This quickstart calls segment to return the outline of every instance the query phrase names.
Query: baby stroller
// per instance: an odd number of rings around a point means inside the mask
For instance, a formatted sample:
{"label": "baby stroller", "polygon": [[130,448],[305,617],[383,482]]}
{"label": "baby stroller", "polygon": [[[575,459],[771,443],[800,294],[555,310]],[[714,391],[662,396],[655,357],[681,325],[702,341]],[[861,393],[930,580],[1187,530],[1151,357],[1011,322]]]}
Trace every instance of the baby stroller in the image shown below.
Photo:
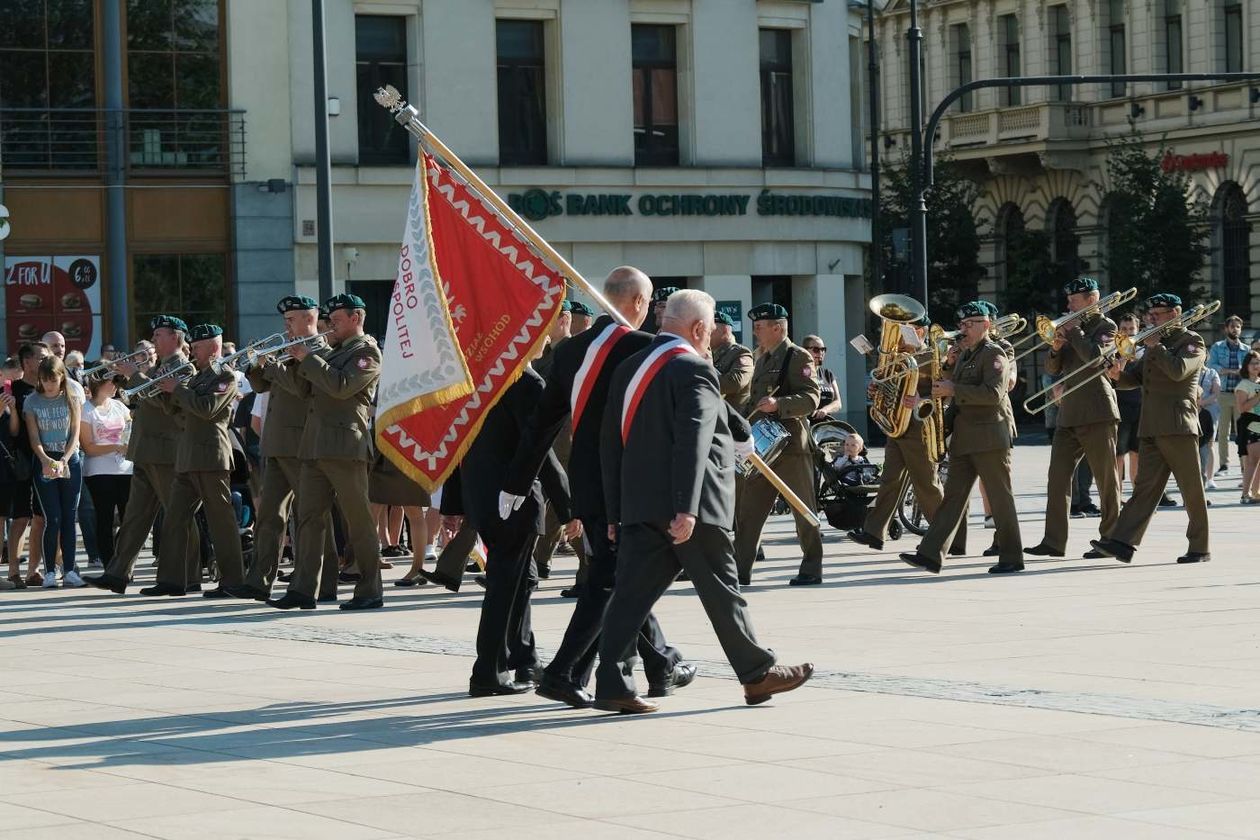
{"label": "baby stroller", "polygon": [[[849,436],[858,430],[843,421],[829,420],[814,424],[810,430],[814,445],[816,496],[820,510],[831,526],[842,531],[862,529],[869,504],[879,487],[880,469],[876,464],[850,464],[837,467],[836,462],[844,455],[844,445]],[[898,539],[902,534],[902,524],[897,518],[890,523],[890,539]],[[868,455],[865,445],[861,453],[864,458]]]}

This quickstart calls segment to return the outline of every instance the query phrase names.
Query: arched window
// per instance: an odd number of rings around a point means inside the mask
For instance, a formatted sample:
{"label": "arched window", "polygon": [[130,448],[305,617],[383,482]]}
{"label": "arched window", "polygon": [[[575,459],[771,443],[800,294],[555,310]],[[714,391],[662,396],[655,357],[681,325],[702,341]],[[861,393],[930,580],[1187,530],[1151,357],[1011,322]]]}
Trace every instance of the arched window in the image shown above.
{"label": "arched window", "polygon": [[1236,314],[1249,324],[1251,317],[1250,246],[1250,225],[1247,219],[1248,207],[1246,196],[1237,182],[1228,181],[1218,187],[1212,206],[1212,234],[1214,274],[1214,284],[1223,303],[1224,315]]}
{"label": "arched window", "polygon": [[1077,221],[1075,212],[1070,202],[1065,198],[1058,198],[1051,203],[1047,216],[1047,231],[1050,235],[1053,261],[1063,267],[1067,273],[1078,274],[1081,268],[1079,256],[1079,238],[1076,232]]}
{"label": "arched window", "polygon": [[997,287],[999,291],[1005,290],[1008,280],[1014,272],[1014,249],[1009,247],[1012,241],[1025,231],[1025,221],[1023,212],[1016,204],[1008,202],[999,209],[995,229],[995,266],[997,273]]}

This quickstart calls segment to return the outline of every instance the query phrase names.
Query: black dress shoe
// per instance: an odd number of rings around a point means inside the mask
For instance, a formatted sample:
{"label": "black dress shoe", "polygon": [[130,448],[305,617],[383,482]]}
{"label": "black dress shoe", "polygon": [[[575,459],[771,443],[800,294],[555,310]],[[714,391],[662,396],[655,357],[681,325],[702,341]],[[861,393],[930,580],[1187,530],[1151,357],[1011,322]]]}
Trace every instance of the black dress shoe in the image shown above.
{"label": "black dress shoe", "polygon": [[941,563],[917,552],[911,553],[902,553],[898,556],[901,560],[909,565],[919,568],[934,574],[939,574],[941,570]]}
{"label": "black dress shoe", "polygon": [[235,597],[229,589],[221,585],[213,589],[205,591],[201,593],[203,598],[212,599],[226,599]]}
{"label": "black dress shoe", "polygon": [[412,577],[403,577],[392,582],[395,587],[405,587],[407,588],[427,585],[428,581],[419,575]]}
{"label": "black dress shoe", "polygon": [[1110,555],[1096,549],[1091,549],[1083,554],[1083,559],[1101,559],[1110,557]]}
{"label": "black dress shoe", "polygon": [[338,595],[335,593],[320,595],[315,599],[319,603],[336,603],[338,600]]}
{"label": "black dress shoe", "polygon": [[506,696],[525,693],[535,688],[534,683],[520,683],[514,682],[503,684],[482,684],[474,682],[470,682],[468,694],[472,697]]}
{"label": "black dress shoe", "polygon": [[740,587],[746,587],[751,586],[751,576],[738,576],[738,583]]}
{"label": "black dress shoe", "polygon": [[1065,551],[1054,549],[1043,542],[1035,546],[1024,549],[1024,553],[1036,556],[1046,556],[1060,558],[1065,557]]}
{"label": "black dress shoe", "polygon": [[452,592],[458,592],[462,581],[453,579],[437,571],[421,570],[419,571],[419,576],[427,582],[440,585]]}
{"label": "black dress shoe", "polygon": [[348,601],[339,605],[339,609],[344,611],[365,610],[374,609],[383,607],[384,603],[382,597],[372,597],[368,598],[355,596]]}
{"label": "black dress shoe", "polygon": [[544,673],[535,690],[536,694],[547,699],[562,703],[576,709],[583,709],[592,708],[594,704],[594,698],[584,688],[548,675]]}
{"label": "black dress shoe", "polygon": [[569,587],[571,588],[566,588],[560,591],[560,597],[567,599],[575,599],[579,597],[580,593],[578,587]]}
{"label": "black dress shoe", "polygon": [[594,708],[603,711],[617,712],[621,714],[642,714],[658,711],[659,706],[636,695],[624,698],[603,699],[597,698],[593,703]]}
{"label": "black dress shoe", "polygon": [[182,597],[186,595],[185,587],[176,585],[160,583],[150,587],[144,588],[139,591],[141,595],[151,597],[163,596],[176,597]]}
{"label": "black dress shoe", "polygon": [[361,575],[357,572],[343,571],[338,573],[338,582],[347,583],[353,583],[357,582],[361,579]]}
{"label": "black dress shoe", "polygon": [[967,556],[967,551],[965,547],[951,547],[948,552],[948,556],[953,557],[962,557]]}
{"label": "black dress shoe", "polygon": [[518,668],[514,671],[514,682],[519,683],[529,683],[535,686],[539,681],[541,674],[541,670],[531,666]]}
{"label": "black dress shoe", "polygon": [[122,595],[126,592],[127,581],[112,576],[104,573],[103,575],[95,577],[86,577],[82,579],[90,586]]}
{"label": "black dress shoe", "polygon": [[860,529],[855,529],[846,532],[847,537],[854,542],[865,545],[878,551],[882,551],[884,546],[883,541]]}
{"label": "black dress shoe", "polygon": [[987,569],[989,574],[1004,574],[1022,572],[1025,568],[1023,562],[1017,563],[999,563]]}
{"label": "black dress shoe", "polygon": [[696,666],[688,663],[679,663],[659,682],[649,682],[648,697],[663,697],[671,695],[677,689],[685,687],[693,682],[696,675]]}
{"label": "black dress shoe", "polygon": [[1158,503],[1158,507],[1165,508],[1178,506],[1178,501],[1172,497],[1164,494]]}
{"label": "black dress shoe", "polygon": [[260,602],[265,602],[270,599],[270,592],[262,588],[243,584],[235,589],[239,597]]}
{"label": "black dress shoe", "polygon": [[290,591],[278,599],[270,599],[266,601],[267,605],[274,608],[284,610],[296,609],[311,610],[316,608],[316,603],[314,599],[307,596],[301,595],[295,592]]}
{"label": "black dress shoe", "polygon": [[799,574],[788,581],[790,586],[805,586],[820,585],[822,581],[821,577],[813,575]]}
{"label": "black dress shoe", "polygon": [[1088,517],[1093,518],[1101,517],[1102,513],[1101,509],[1096,505],[1091,503],[1082,507],[1080,511]]}
{"label": "black dress shoe", "polygon": [[1210,562],[1211,558],[1210,553],[1189,552],[1177,558],[1177,564],[1186,564]]}
{"label": "black dress shoe", "polygon": [[1000,547],[995,543],[982,552],[982,556],[989,557],[1000,556]]}
{"label": "black dress shoe", "polygon": [[1071,519],[1075,519],[1086,518],[1087,514],[1082,510],[1078,508],[1072,508],[1069,515]]}
{"label": "black dress shoe", "polygon": [[1133,557],[1135,548],[1125,544],[1116,540],[1106,538],[1099,540],[1091,540],[1091,545],[1098,551],[1105,555],[1113,558],[1125,563],[1130,563]]}

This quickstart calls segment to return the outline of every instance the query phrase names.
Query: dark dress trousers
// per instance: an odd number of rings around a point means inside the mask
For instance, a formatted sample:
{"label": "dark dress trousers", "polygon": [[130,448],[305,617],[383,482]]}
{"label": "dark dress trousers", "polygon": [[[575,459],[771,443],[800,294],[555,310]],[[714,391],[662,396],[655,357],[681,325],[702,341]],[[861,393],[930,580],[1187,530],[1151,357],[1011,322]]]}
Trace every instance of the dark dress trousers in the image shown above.
{"label": "dark dress trousers", "polygon": [[[669,360],[645,386],[625,442],[622,437],[622,409],[630,381],[652,349],[676,338],[664,333],[647,349],[622,362],[613,377],[601,432],[601,456],[608,521],[620,524],[620,562],[601,640],[596,696],[602,699],[622,698],[636,694],[632,673],[635,636],[645,617],[682,568],[687,572],[730,663],[741,683],[759,681],[774,664],[774,654],[757,644],[746,602],[739,591],[732,534],[735,512],[735,457],[731,423],[742,423],[741,438],[748,434],[747,425],[722,398],[716,370],[698,354],[684,353]],[[677,546],[667,531],[672,519],[682,512],[697,517],[691,538]]]}

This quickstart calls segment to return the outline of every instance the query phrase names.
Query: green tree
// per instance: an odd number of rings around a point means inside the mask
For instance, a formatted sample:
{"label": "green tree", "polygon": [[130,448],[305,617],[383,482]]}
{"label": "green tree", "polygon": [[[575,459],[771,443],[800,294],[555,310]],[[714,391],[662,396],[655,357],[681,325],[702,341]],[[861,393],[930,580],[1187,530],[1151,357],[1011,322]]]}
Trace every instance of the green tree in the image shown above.
{"label": "green tree", "polygon": [[1063,309],[1062,287],[1079,272],[1079,267],[1055,261],[1051,254],[1051,234],[1042,230],[1024,230],[1009,237],[1006,244],[1008,269],[1005,287],[999,297],[999,308],[1004,312],[1018,312],[1030,317],[1035,314],[1044,314],[1054,317]]}
{"label": "green tree", "polygon": [[[940,157],[934,167],[935,183],[927,193],[928,311],[933,320],[952,324],[957,305],[976,297],[978,282],[986,271],[979,261],[980,241],[978,227],[972,212],[979,194],[978,186],[964,175],[953,160]],[[920,293],[915,286],[909,265],[909,215],[912,199],[909,168],[904,157],[900,164],[881,167],[880,243],[886,272],[884,280],[874,279],[872,293],[899,292],[918,298]]]}
{"label": "green tree", "polygon": [[1109,180],[1107,237],[1103,264],[1107,270],[1112,290],[1137,286],[1140,300],[1159,291],[1178,294],[1188,306],[1202,297],[1199,283],[1208,252],[1205,234],[1208,223],[1208,208],[1191,194],[1189,177],[1185,172],[1165,171],[1161,165],[1167,150],[1162,142],[1153,152],[1148,152],[1142,135],[1136,131],[1130,135],[1108,143],[1107,170]]}

